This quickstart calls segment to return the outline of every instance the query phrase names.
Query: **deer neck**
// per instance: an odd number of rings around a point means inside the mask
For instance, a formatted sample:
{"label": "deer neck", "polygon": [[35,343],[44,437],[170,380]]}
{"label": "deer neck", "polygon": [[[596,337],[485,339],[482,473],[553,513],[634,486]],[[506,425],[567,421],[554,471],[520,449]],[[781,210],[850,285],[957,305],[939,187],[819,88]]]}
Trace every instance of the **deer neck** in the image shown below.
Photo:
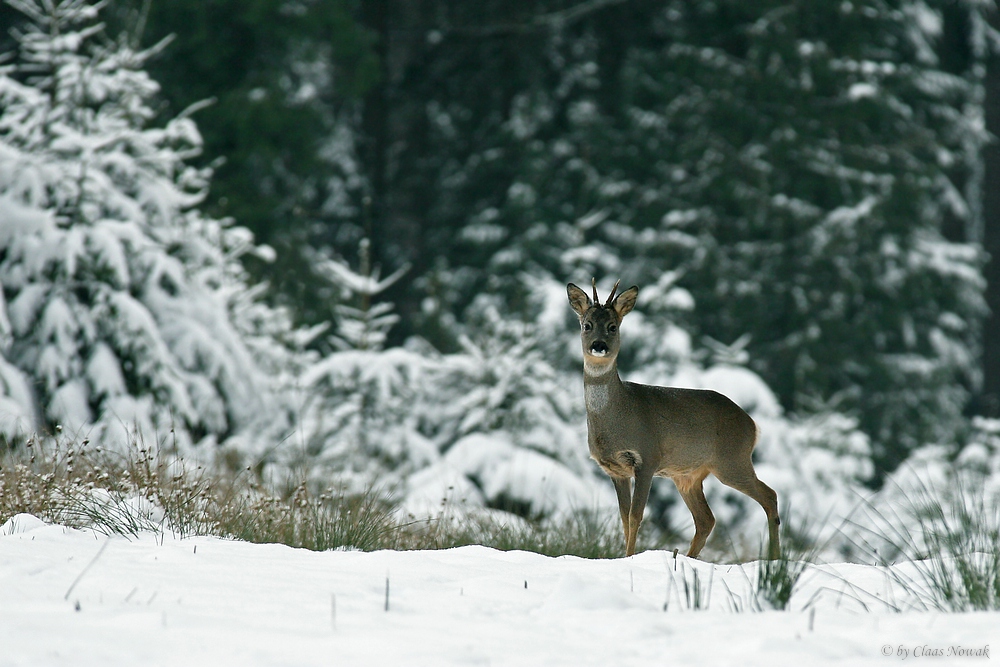
{"label": "deer neck", "polygon": [[618,391],[622,385],[617,369],[616,359],[604,364],[588,363],[585,358],[584,365],[584,385],[586,406],[588,415],[596,416],[608,409],[613,397]]}

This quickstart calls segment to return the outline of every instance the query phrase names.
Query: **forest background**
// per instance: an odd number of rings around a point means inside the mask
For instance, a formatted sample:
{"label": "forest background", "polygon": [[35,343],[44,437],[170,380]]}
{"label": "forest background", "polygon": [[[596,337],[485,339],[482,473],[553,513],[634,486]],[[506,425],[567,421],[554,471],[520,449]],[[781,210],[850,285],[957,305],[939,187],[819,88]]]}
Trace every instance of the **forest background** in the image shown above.
{"label": "forest background", "polygon": [[[761,475],[805,515],[851,507],[860,490],[879,489],[913,462],[972,467],[1000,477],[1000,262],[1000,50],[1000,14],[989,0],[731,1],[632,0],[464,1],[121,0],[105,3],[12,0],[0,7],[0,164],[0,424],[6,447],[17,450],[37,430],[110,444],[143,438],[184,454],[214,457],[265,475],[303,474],[318,484],[391,487],[409,512],[433,512],[443,498],[540,519],[609,497],[609,487],[586,457],[578,345],[565,282],[640,285],[640,302],[624,331],[623,372],[634,380],[716,388],[737,400],[762,424]],[[678,504],[664,488],[651,503],[660,525],[671,527]],[[731,524],[747,511],[741,500],[714,489],[728,500],[720,520]]]}

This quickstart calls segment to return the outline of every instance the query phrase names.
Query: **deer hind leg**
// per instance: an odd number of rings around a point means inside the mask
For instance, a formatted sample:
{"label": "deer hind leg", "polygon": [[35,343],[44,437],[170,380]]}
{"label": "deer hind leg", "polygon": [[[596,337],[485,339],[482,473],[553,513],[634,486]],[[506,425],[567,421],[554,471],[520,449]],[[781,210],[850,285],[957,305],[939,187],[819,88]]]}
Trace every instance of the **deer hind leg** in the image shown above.
{"label": "deer hind leg", "polygon": [[764,510],[768,519],[769,537],[768,559],[773,560],[780,558],[779,528],[780,522],[776,492],[758,479],[751,463],[742,466],[714,471],[720,482],[736,490],[741,492],[758,502]]}
{"label": "deer hind leg", "polygon": [[693,558],[699,555],[714,527],[716,521],[704,494],[702,483],[708,473],[704,472],[692,477],[683,477],[673,479],[679,492],[692,515],[695,527],[695,533],[690,545],[687,555]]}

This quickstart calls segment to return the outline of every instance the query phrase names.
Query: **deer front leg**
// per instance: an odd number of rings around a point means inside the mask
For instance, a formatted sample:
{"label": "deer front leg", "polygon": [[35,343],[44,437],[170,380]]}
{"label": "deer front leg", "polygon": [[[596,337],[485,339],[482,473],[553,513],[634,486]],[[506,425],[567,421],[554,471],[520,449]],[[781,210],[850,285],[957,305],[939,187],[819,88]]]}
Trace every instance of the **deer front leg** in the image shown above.
{"label": "deer front leg", "polygon": [[631,506],[631,478],[625,477],[611,477],[616,491],[621,520],[623,528],[623,536],[627,543],[629,531],[629,514]]}
{"label": "deer front leg", "polygon": [[634,555],[637,536],[650,490],[654,471],[638,468],[635,472],[635,481],[629,514],[629,523],[626,542],[626,557]]}

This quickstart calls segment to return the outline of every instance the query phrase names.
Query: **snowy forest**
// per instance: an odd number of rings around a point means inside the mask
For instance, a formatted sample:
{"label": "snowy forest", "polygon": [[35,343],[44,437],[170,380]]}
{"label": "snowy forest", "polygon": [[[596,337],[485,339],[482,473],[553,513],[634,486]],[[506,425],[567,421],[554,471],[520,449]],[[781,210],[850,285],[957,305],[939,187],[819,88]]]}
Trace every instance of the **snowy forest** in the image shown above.
{"label": "snowy forest", "polygon": [[[536,522],[582,507],[616,508],[612,484],[588,456],[578,324],[566,300],[566,283],[640,286],[638,305],[622,326],[622,377],[643,383],[717,389],[745,408],[760,426],[757,471],[799,521],[848,514],[865,493],[903,493],[909,484],[944,484],[962,470],[983,475],[983,487],[1000,495],[1000,147],[1000,15],[992,0],[325,0],[5,0],[0,14],[0,447],[16,450],[37,433],[113,447],[148,446],[276,479],[296,477],[358,491],[377,485],[417,517],[452,508],[512,513]],[[654,484],[648,519],[668,530],[691,520],[672,486]],[[721,524],[738,528],[751,502],[718,484],[706,489]]]}

